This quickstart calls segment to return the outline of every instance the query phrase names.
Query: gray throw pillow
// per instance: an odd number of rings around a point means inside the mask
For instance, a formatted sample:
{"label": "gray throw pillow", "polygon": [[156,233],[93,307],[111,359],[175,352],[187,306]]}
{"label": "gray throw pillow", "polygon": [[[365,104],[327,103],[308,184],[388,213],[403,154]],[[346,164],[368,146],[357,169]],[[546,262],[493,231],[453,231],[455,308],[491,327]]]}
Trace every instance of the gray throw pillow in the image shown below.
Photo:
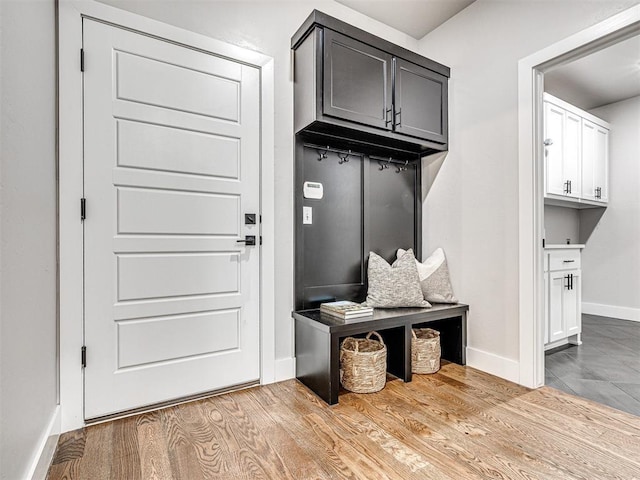
{"label": "gray throw pillow", "polygon": [[416,262],[413,252],[409,250],[391,265],[383,258],[373,252],[369,253],[368,272],[368,288],[366,305],[376,308],[415,307],[431,307],[430,303],[424,300],[420,285]]}
{"label": "gray throw pillow", "polygon": [[[457,299],[454,295],[450,280],[449,271],[445,255],[442,248],[438,248],[423,262],[416,261],[421,287],[424,298],[430,302],[437,303],[458,303]],[[397,258],[403,257],[407,253],[402,249],[397,250]]]}

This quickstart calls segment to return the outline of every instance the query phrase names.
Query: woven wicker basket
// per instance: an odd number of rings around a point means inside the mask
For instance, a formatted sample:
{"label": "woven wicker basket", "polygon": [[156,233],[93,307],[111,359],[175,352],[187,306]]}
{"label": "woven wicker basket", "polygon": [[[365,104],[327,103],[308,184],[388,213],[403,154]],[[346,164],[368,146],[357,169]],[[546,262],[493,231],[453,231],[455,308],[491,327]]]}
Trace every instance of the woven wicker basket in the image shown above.
{"label": "woven wicker basket", "polygon": [[[387,349],[381,336],[376,332],[370,332],[364,339],[360,338],[347,337],[342,343],[340,350],[340,380],[345,389],[357,393],[371,393],[376,392],[384,388],[386,380],[386,365]],[[379,341],[370,339],[371,335],[377,336]]]}
{"label": "woven wicker basket", "polygon": [[418,329],[412,329],[411,352],[412,373],[421,374],[429,374],[437,372],[440,368],[441,347],[440,344],[440,332],[429,328],[420,328]]}

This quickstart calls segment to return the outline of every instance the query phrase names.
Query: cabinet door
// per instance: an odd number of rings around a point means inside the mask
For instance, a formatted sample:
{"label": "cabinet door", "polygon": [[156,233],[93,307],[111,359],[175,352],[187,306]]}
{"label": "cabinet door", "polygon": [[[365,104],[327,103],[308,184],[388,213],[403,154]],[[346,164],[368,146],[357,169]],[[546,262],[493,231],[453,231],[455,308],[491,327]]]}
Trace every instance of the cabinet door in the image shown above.
{"label": "cabinet door", "polygon": [[566,272],[551,272],[549,275],[549,292],[548,290],[549,305],[548,309],[549,313],[549,330],[548,341],[553,342],[566,337],[565,312],[564,304],[565,298],[564,292],[567,288],[567,276]]}
{"label": "cabinet door", "polygon": [[582,134],[583,138],[582,143],[583,154],[582,167],[582,198],[595,201],[600,201],[604,202],[608,201],[608,146],[609,130],[585,119],[582,120]]}
{"label": "cabinet door", "polygon": [[595,166],[597,153],[596,150],[596,140],[597,126],[593,123],[583,118],[582,125],[582,149],[583,153],[582,160],[582,198],[590,200],[595,200]]}
{"label": "cabinet door", "polygon": [[325,28],[324,33],[323,114],[375,127],[391,129],[392,103],[391,84],[392,56],[363,43]]}
{"label": "cabinet door", "polygon": [[395,79],[394,86],[394,128],[397,132],[441,143],[446,143],[448,130],[447,106],[448,96],[447,77],[399,58],[394,58]]}
{"label": "cabinet door", "polygon": [[550,315],[549,306],[550,302],[549,295],[549,274],[545,273],[544,278],[544,289],[545,293],[544,297],[545,303],[544,328],[544,343],[545,345],[549,343],[550,329]]}
{"label": "cabinet door", "polygon": [[608,174],[609,152],[609,130],[596,124],[595,142],[594,181],[595,198],[597,201],[608,202]]}
{"label": "cabinet door", "polygon": [[564,273],[572,276],[569,283],[570,288],[564,289],[563,310],[563,315],[565,322],[566,331],[565,336],[571,336],[581,333],[581,270],[574,270]]}
{"label": "cabinet door", "polygon": [[565,179],[563,173],[564,116],[565,110],[549,102],[544,102],[545,160],[545,192],[548,194],[561,195],[565,195]]}
{"label": "cabinet door", "polygon": [[563,169],[563,177],[565,182],[565,196],[579,198],[581,193],[580,184],[581,180],[580,176],[581,164],[581,136],[582,120],[579,116],[565,110],[564,121],[564,130],[563,153],[562,165]]}

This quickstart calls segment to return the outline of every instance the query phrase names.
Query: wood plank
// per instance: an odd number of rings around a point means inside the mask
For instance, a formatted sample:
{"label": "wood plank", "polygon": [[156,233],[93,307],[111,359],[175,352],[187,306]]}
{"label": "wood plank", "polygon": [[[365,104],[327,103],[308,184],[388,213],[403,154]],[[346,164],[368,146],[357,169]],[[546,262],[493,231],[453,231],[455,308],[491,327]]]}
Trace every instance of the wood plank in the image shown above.
{"label": "wood plank", "polygon": [[444,363],[442,369],[434,375],[416,375],[410,384],[392,378],[381,392],[363,395],[343,391],[339,405],[328,406],[300,382],[292,380],[200,400],[63,434],[48,474],[48,480],[105,479],[261,479],[395,479],[478,480],[488,478],[543,480],[640,479],[640,418],[548,388],[531,390],[467,367]]}
{"label": "wood plank", "polygon": [[142,476],[138,446],[138,435],[136,417],[128,417],[114,422],[113,427],[113,478],[119,479],[119,478],[131,480],[142,480]]}
{"label": "wood plank", "polygon": [[167,450],[166,433],[163,429],[160,419],[161,412],[158,411],[143,414],[137,417],[137,426],[138,448],[139,453],[142,478],[146,480],[172,480],[175,478],[173,474]]}

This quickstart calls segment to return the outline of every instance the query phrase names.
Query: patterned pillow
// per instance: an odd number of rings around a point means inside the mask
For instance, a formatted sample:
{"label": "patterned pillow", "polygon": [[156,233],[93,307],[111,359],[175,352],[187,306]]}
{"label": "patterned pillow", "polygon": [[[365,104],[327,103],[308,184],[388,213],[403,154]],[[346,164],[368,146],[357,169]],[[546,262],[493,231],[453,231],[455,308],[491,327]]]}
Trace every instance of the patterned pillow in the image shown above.
{"label": "patterned pillow", "polygon": [[[458,303],[457,299],[454,295],[450,280],[449,271],[443,248],[438,248],[422,263],[416,260],[420,283],[424,298],[430,302],[437,303]],[[406,252],[402,249],[398,249],[397,254],[397,258],[403,258]]]}
{"label": "patterned pillow", "polygon": [[368,274],[368,289],[366,302],[367,306],[382,308],[407,307],[431,307],[430,303],[424,300],[420,286],[416,262],[412,250],[401,256],[391,265],[383,258],[373,252],[369,253]]}

